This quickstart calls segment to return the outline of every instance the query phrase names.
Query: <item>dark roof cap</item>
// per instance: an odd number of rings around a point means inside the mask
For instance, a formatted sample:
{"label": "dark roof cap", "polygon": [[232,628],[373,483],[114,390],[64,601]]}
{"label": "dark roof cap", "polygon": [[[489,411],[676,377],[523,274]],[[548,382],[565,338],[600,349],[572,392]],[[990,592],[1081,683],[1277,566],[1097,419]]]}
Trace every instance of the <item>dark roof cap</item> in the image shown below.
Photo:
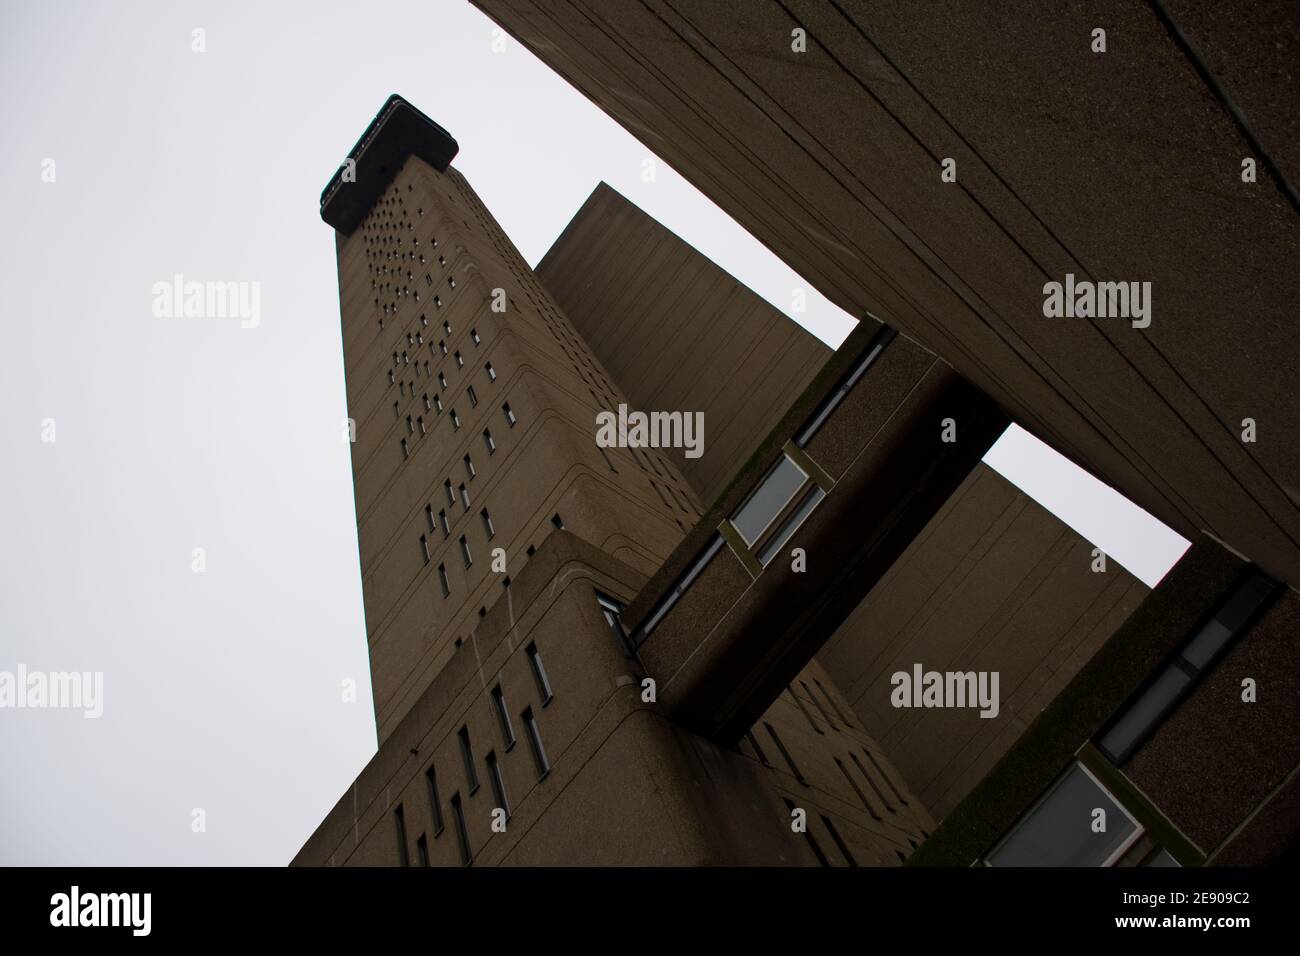
{"label": "dark roof cap", "polygon": [[351,235],[392,180],[408,156],[414,154],[441,172],[445,172],[458,151],[458,144],[444,129],[397,94],[392,94],[347,156],[355,162],[355,181],[343,179],[346,161],[335,173],[321,194],[320,209],[322,219],[344,235]]}

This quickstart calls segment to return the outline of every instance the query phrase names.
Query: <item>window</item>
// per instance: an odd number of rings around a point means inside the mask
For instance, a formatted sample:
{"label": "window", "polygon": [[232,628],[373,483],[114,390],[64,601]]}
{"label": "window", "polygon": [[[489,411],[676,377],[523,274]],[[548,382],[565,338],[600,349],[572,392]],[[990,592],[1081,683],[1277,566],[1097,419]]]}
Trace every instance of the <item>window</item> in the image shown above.
{"label": "window", "polygon": [[465,484],[461,483],[459,486],[460,497],[463,505],[463,509],[467,512],[470,507],[470,496]]}
{"label": "window", "polygon": [[552,690],[538,650],[535,643],[530,643],[526,650],[537,685],[543,708],[553,699]]}
{"label": "window", "polygon": [[434,833],[435,837],[443,831],[444,825],[437,783],[436,769],[431,765],[426,771],[426,781],[434,826]]}
{"label": "window", "polygon": [[510,407],[509,403],[505,403],[502,407],[503,413],[508,424],[512,427],[516,424],[517,419]]}
{"label": "window", "polygon": [[[874,777],[870,774],[854,752],[850,752],[850,757],[861,775],[886,811],[894,814],[896,811],[877,784]],[[853,778],[845,771],[851,782]],[[863,799],[864,805],[867,800]],[[876,812],[872,811],[873,817]]]}
{"label": "window", "polygon": [[489,455],[492,455],[496,449],[496,444],[490,433],[490,430],[485,429],[483,433],[483,438]]}
{"label": "window", "polygon": [[820,735],[824,735],[824,733],[813,719],[803,702],[795,693],[791,687],[787,684],[787,691],[799,710],[807,721],[813,731]]}
{"label": "window", "polygon": [[1117,767],[1128,760],[1199,680],[1236,636],[1246,631],[1276,592],[1277,581],[1252,568],[1222,602],[1211,619],[1200,628],[1111,722],[1098,741],[1098,747]]}
{"label": "window", "polygon": [[845,842],[841,837],[830,818],[824,814],[820,814],[821,818],[826,829],[832,838],[840,852],[850,867],[859,867]]}
{"label": "window", "polygon": [[463,726],[458,732],[459,743],[470,794],[476,792],[479,786],[467,724]]}
{"label": "window", "polygon": [[487,509],[483,509],[480,513],[487,539],[490,540],[495,536],[495,529]]}
{"label": "window", "polygon": [[432,405],[427,392],[422,397],[425,409],[428,410],[432,410]]}
{"label": "window", "polygon": [[401,448],[402,458],[405,459],[409,457],[409,450],[407,442],[405,438],[402,438],[400,444]]}
{"label": "window", "polygon": [[816,432],[883,350],[896,335],[892,328],[882,327],[867,352],[844,377],[834,393],[823,401],[813,416],[797,435],[795,442],[799,448],[804,448]]}
{"label": "window", "polygon": [[443,410],[443,404],[440,395],[435,395],[433,400],[438,413],[441,414]]}
{"label": "window", "polygon": [[453,430],[459,430],[461,423],[458,414],[453,407],[450,411],[450,416],[453,426]]}
{"label": "window", "polygon": [[444,481],[444,488],[449,504],[454,506],[456,500],[454,490],[453,492],[451,481],[448,479]]}
{"label": "window", "polygon": [[460,794],[456,792],[450,800],[456,830],[462,865],[468,866],[472,861],[472,857],[464,814]]}
{"label": "window", "polygon": [[465,567],[469,567],[473,564],[470,550],[466,536],[461,536],[459,542]]}
{"label": "window", "polygon": [[441,564],[437,567],[442,597],[445,598],[450,595],[449,581],[444,564]]}
{"label": "window", "polygon": [[490,361],[486,363],[484,367],[490,382],[496,382],[497,375]]}
{"label": "window", "polygon": [[524,709],[521,716],[525,726],[531,749],[537,769],[539,782],[548,775],[551,768],[543,746],[539,728],[531,707]]}
{"label": "window", "polygon": [[444,540],[448,537],[450,531],[448,518],[445,510],[440,509],[438,515],[439,523]]}
{"label": "window", "polygon": [[516,744],[516,738],[509,715],[502,688],[499,684],[492,690],[492,697],[500,725],[504,748],[507,753]]}
{"label": "window", "polygon": [[627,652],[631,650],[629,636],[621,621],[622,604],[609,596],[597,591],[596,595],[597,601],[607,625],[623,650]]}
{"label": "window", "polygon": [[421,534],[419,541],[420,543],[420,549],[423,560],[423,563],[426,567],[431,561],[431,555],[426,536]]}
{"label": "window", "polygon": [[438,341],[438,347],[440,351],[443,356],[447,355],[448,349],[445,341]]}
{"label": "window", "polygon": [[454,276],[448,276],[448,284],[449,288],[454,289],[456,288],[456,281]]}
{"label": "window", "polygon": [[431,505],[426,505],[425,512],[427,525],[430,532],[434,531],[436,526],[434,520],[433,511]]}
{"label": "window", "polygon": [[417,419],[417,423],[420,434],[427,434],[427,429],[423,417],[419,416]]}
{"label": "window", "polygon": [[783,455],[741,505],[731,516],[730,520],[746,544],[752,546],[792,499],[808,477],[789,456]]}
{"label": "window", "polygon": [[787,516],[759,553],[760,562],[765,568],[774,559],[794,533],[825,496],[825,492],[820,487],[814,486],[806,495],[798,507]]}
{"label": "window", "polygon": [[[1080,763],[1075,762],[1035,805],[1013,826],[1011,830],[986,857],[985,862],[991,866],[1107,866],[1119,857],[1141,834],[1141,827]],[[1094,813],[1099,808],[1106,812],[1105,832],[1096,832],[1093,827]]]}
{"label": "window", "polygon": [[[807,826],[806,821],[803,835],[810,849],[821,866],[829,868],[830,864],[825,856],[811,831]],[[797,808],[793,802],[787,798],[783,798],[786,805],[792,816]]]}
{"label": "window", "polygon": [[445,390],[448,386],[448,384],[444,374],[440,371],[438,374],[438,379],[441,387]]}
{"label": "window", "polygon": [[475,345],[479,345],[481,343],[481,339],[476,329],[471,329],[470,335]]}
{"label": "window", "polygon": [[801,686],[817,708],[828,725],[833,730],[838,730],[838,728],[827,710],[805,681],[800,680]]}
{"label": "window", "polygon": [[779,751],[797,780],[802,784],[807,785],[807,782],[784,745],[776,731],[771,724],[764,721],[764,726]]}
{"label": "window", "polygon": [[869,801],[857,782],[839,758],[835,756],[834,760],[837,766],[872,818],[878,821],[883,820],[876,810],[873,804]]}
{"label": "window", "polygon": [[487,756],[486,761],[488,767],[497,808],[504,810],[506,819],[509,820],[511,813],[503,775],[494,752],[490,752]]}
{"label": "window", "polygon": [[398,844],[398,853],[399,865],[405,867],[410,865],[407,842],[403,807],[399,804],[394,811],[394,818]]}
{"label": "window", "polygon": [[430,867],[430,861],[426,836],[422,833],[417,841],[417,854],[419,867]]}
{"label": "window", "polygon": [[476,407],[478,403],[476,392],[472,385],[467,388],[467,396],[472,407]]}
{"label": "window", "polygon": [[468,454],[464,456],[463,461],[468,478],[472,481],[476,476],[476,471],[470,456]]}
{"label": "window", "polygon": [[668,613],[707,565],[723,546],[722,535],[715,533],[705,547],[678,579],[668,593],[657,603],[644,624],[639,627],[633,643],[639,646],[663,618]]}
{"label": "window", "polygon": [[557,513],[553,515],[551,521],[552,525],[558,530],[563,530],[565,527],[564,523],[560,515]]}

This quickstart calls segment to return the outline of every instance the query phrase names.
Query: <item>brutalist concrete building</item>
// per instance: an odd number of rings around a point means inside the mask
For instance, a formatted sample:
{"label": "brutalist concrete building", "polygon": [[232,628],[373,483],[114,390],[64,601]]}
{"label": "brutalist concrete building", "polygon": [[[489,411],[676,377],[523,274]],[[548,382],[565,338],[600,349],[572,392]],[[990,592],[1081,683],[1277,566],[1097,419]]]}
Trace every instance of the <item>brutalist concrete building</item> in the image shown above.
{"label": "brutalist concrete building", "polygon": [[[293,861],[300,865],[824,865],[1265,862],[1294,841],[1297,818],[1297,603],[1276,562],[1265,571],[1181,521],[1196,544],[1152,593],[1115,564],[1098,574],[1091,546],[979,462],[1021,405],[970,369],[998,357],[938,348],[909,332],[905,309],[855,307],[860,325],[833,354],[612,190],[601,185],[533,273],[453,165],[456,141],[408,102],[391,97],[322,194],[321,217],[335,229],[361,563],[380,750]],[[705,414],[704,453],[596,441],[598,416],[619,408]],[[914,671],[1000,675],[996,707],[961,706],[900,708],[890,698],[896,676]],[[557,24],[578,5],[484,4],[520,37],[542,10]],[[904,280],[923,276],[902,266],[890,286],[907,299]],[[1090,825],[1099,805],[1111,822],[1102,832]],[[1232,783],[1200,792],[1217,774]]]}

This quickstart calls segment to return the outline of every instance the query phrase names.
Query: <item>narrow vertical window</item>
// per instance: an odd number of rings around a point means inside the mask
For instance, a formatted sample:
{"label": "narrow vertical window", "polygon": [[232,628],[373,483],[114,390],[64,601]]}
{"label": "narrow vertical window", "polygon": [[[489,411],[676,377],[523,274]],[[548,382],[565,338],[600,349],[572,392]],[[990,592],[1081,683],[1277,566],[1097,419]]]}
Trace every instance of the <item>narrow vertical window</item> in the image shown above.
{"label": "narrow vertical window", "polygon": [[438,573],[441,592],[443,598],[448,597],[450,593],[449,582],[444,563],[438,566]]}
{"label": "narrow vertical window", "polygon": [[406,834],[403,806],[399,804],[394,811],[394,818],[398,843],[398,855],[399,865],[405,867],[410,865]]}
{"label": "narrow vertical window", "polygon": [[455,361],[458,368],[463,368],[464,364],[463,358],[460,352],[458,350],[454,353],[453,357]]}
{"label": "narrow vertical window", "polygon": [[806,780],[788,752],[776,731],[771,724],[764,721],[764,726],[772,740],[786,762],[796,779],[802,784],[807,785]]}
{"label": "narrow vertical window", "polygon": [[560,515],[557,513],[552,516],[551,522],[557,530],[563,530],[565,527],[564,523]]}
{"label": "narrow vertical window", "polygon": [[807,695],[812,701],[830,728],[837,731],[838,728],[826,709],[818,698],[816,694],[814,694],[805,681],[800,680],[801,686]]}
{"label": "narrow vertical window", "polygon": [[450,800],[460,853],[462,865],[468,866],[472,861],[472,854],[470,848],[469,839],[460,794],[456,792]]}
{"label": "narrow vertical window", "polygon": [[470,456],[468,454],[464,456],[463,461],[468,478],[471,480],[476,477],[476,471]]}
{"label": "narrow vertical window", "polygon": [[470,496],[465,484],[462,483],[459,487],[460,497],[465,511],[468,511],[470,507]]}
{"label": "narrow vertical window", "polygon": [[553,693],[538,650],[535,643],[530,643],[526,650],[537,685],[543,708],[553,699]]}
{"label": "narrow vertical window", "polygon": [[843,856],[850,867],[858,867],[857,863],[844,840],[841,837],[830,818],[824,814],[820,814],[822,820],[825,827]]}
{"label": "narrow vertical window", "polygon": [[433,400],[437,412],[441,414],[443,410],[443,403],[441,399],[440,395],[435,395]]}
{"label": "narrow vertical window", "polygon": [[426,505],[425,512],[429,532],[433,532],[435,529],[435,522],[433,512],[431,505]]}
{"label": "narrow vertical window", "polygon": [[470,335],[475,345],[479,345],[481,343],[481,339],[479,334],[476,329],[471,329]]}
{"label": "narrow vertical window", "polygon": [[424,420],[422,416],[417,418],[418,429],[421,434],[427,434],[427,431]]}
{"label": "narrow vertical window", "polygon": [[484,367],[490,382],[495,382],[497,378],[497,374],[491,362],[486,362]]}
{"label": "narrow vertical window", "polygon": [[530,706],[522,712],[521,716],[525,726],[534,760],[537,768],[539,781],[548,775],[551,768],[541,739],[539,727]]}
{"label": "narrow vertical window", "polygon": [[456,500],[450,479],[446,479],[444,482],[444,488],[449,504],[454,505]]}
{"label": "narrow vertical window", "polygon": [[426,868],[430,866],[430,861],[426,836],[422,833],[417,841],[417,853],[418,865]]}
{"label": "narrow vertical window", "polygon": [[495,530],[491,518],[487,509],[482,509],[480,513],[485,532],[486,538],[490,541],[495,535]]}
{"label": "narrow vertical window", "polygon": [[492,455],[496,449],[496,444],[489,430],[484,429],[483,438],[489,455]]}
{"label": "narrow vertical window", "polygon": [[467,390],[467,396],[472,407],[476,407],[478,403],[476,392],[473,386],[469,386]]}
{"label": "narrow vertical window", "polygon": [[458,732],[459,743],[470,794],[475,793],[479,789],[479,784],[467,725],[463,725]]}
{"label": "narrow vertical window", "polygon": [[444,540],[449,536],[450,531],[449,520],[445,510],[440,510],[438,514],[439,522]]}
{"label": "narrow vertical window", "polygon": [[419,539],[421,556],[423,560],[423,564],[427,566],[431,561],[431,554],[426,536],[422,534]]}
{"label": "narrow vertical window", "polygon": [[867,782],[872,791],[880,801],[886,811],[892,813],[896,812],[895,808],[891,805],[880,786],[878,786],[874,778],[863,765],[855,753],[850,752],[850,756],[857,767],[862,776]]}
{"label": "narrow vertical window", "polygon": [[459,430],[461,423],[458,415],[455,409],[453,407],[450,411],[450,416],[454,430]]}
{"label": "narrow vertical window", "polygon": [[506,819],[510,820],[511,812],[503,775],[494,751],[490,752],[486,759],[495,800],[497,808],[504,810]]}
{"label": "narrow vertical window", "polygon": [[494,707],[497,712],[505,752],[509,752],[517,742],[501,686],[498,684],[492,691],[492,696]]}
{"label": "narrow vertical window", "polygon": [[872,804],[868,799],[840,759],[837,757],[833,759],[845,778],[873,819],[878,820],[882,819]]}
{"label": "narrow vertical window", "polygon": [[[814,855],[821,866],[826,867],[831,865],[820,848],[815,838],[807,826],[807,822],[805,821],[804,837]],[[786,797],[784,801],[792,815],[796,809],[795,804]]]}
{"label": "narrow vertical window", "polygon": [[409,450],[407,442],[405,438],[403,438],[400,443],[401,447],[402,458],[405,459],[409,457]]}
{"label": "narrow vertical window", "polygon": [[512,427],[516,424],[517,419],[508,402],[502,405],[503,414],[508,424]]}
{"label": "narrow vertical window", "polygon": [[436,769],[431,765],[426,771],[426,781],[434,827],[434,837],[438,836],[444,829],[444,824],[437,782]]}
{"label": "narrow vertical window", "polygon": [[466,536],[461,536],[459,542],[465,567],[467,568],[472,565],[472,559],[470,550]]}
{"label": "narrow vertical window", "polygon": [[824,735],[824,733],[813,719],[803,702],[795,693],[790,685],[787,685],[787,692],[811,727],[817,734]]}

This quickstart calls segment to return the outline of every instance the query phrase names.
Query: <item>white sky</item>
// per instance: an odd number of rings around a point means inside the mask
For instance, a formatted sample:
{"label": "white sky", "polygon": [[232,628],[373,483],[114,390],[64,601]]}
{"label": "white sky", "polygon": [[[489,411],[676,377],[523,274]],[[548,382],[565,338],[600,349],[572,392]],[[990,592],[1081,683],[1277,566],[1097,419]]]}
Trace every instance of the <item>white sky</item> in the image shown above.
{"label": "white sky", "polygon": [[[318,192],[389,93],[400,92],[457,136],[462,170],[530,261],[535,264],[600,179],[606,181],[773,303],[786,311],[800,279],[662,163],[654,183],[642,181],[645,148],[513,42],[493,54],[491,22],[461,0],[366,5],[148,2],[105,4],[57,1],[0,7],[0,193],[9,226],[0,238],[0,424],[5,466],[0,474],[0,669],[104,671],[104,716],[89,721],[76,712],[0,709],[0,864],[284,864],[344,791],[375,749],[348,452],[339,432],[345,409],[332,231],[318,219]],[[1145,580],[1156,580],[1187,544],[1016,429],[990,453],[990,462]],[[246,330],[234,319],[158,319],[151,314],[151,286],[178,273],[197,280],[259,282],[262,322]],[[795,317],[834,346],[853,322],[810,291],[809,311]],[[358,702],[341,702],[340,683],[356,679]],[[192,549],[206,549],[207,572],[192,573]],[[206,53],[190,51],[195,27],[206,29]],[[45,158],[56,160],[56,182],[40,181]],[[206,811],[206,833],[190,828],[194,808]],[[56,442],[40,441],[46,418],[56,420]]]}

